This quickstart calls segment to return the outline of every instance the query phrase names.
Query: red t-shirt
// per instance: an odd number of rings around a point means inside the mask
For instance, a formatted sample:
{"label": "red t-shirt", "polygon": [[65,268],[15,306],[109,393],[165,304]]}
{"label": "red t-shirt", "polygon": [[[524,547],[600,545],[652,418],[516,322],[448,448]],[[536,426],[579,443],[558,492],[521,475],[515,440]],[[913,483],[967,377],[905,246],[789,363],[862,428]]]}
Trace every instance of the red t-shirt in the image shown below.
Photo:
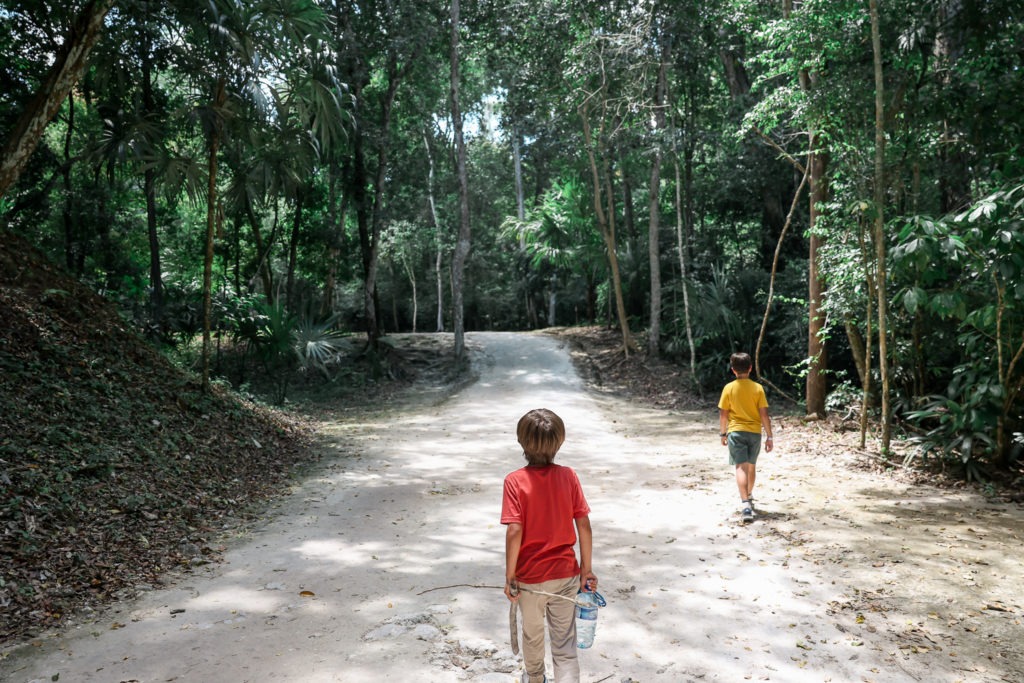
{"label": "red t-shirt", "polygon": [[522,542],[515,575],[521,583],[532,584],[555,579],[569,578],[578,574],[580,569],[574,549],[577,539],[574,520],[589,515],[590,511],[577,476],[571,468],[553,464],[539,467],[527,466],[513,472],[505,477],[501,519],[502,524],[519,523],[523,528]]}

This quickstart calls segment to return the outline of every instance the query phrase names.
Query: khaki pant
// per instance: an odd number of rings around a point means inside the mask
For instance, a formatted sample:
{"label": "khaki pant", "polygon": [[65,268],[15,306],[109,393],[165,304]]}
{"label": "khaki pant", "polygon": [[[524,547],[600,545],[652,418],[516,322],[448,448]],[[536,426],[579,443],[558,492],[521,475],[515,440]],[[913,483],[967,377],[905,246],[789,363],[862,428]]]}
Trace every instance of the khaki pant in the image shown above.
{"label": "khaki pant", "polygon": [[575,599],[579,586],[579,576],[563,579],[558,579],[535,584],[522,584],[518,603],[522,614],[523,654],[528,683],[545,683],[545,620],[547,623],[554,669],[554,683],[580,683],[580,673],[576,645],[575,602],[527,591],[542,591]]}

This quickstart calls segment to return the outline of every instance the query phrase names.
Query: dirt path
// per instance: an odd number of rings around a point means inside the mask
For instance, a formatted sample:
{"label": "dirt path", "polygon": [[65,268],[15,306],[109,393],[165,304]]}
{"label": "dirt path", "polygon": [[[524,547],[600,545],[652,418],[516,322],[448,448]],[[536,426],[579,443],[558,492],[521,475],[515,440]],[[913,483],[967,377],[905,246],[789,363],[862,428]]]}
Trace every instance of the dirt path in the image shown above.
{"label": "dirt path", "polygon": [[184,578],[173,588],[147,593],[96,620],[41,639],[0,658],[2,681],[122,682],[195,681],[384,681],[510,683],[520,667],[508,648],[507,603],[501,593],[504,530],[498,522],[502,477],[522,463],[514,438],[515,420],[530,407],[551,407],[564,417],[569,435],[558,461],[578,470],[593,511],[595,566],[609,605],[601,614],[595,648],[581,652],[583,682],[784,681],[1024,681],[1021,543],[1024,515],[1019,507],[991,503],[971,494],[910,487],[830,464],[827,454],[804,452],[779,424],[777,450],[759,464],[760,520],[747,527],[736,525],[736,497],[712,410],[688,415],[647,410],[585,392],[560,341],[545,336],[480,333],[469,336],[480,379],[441,404],[330,425],[324,431],[325,449],[334,452],[317,474],[300,483],[254,532],[232,541],[223,562]]}

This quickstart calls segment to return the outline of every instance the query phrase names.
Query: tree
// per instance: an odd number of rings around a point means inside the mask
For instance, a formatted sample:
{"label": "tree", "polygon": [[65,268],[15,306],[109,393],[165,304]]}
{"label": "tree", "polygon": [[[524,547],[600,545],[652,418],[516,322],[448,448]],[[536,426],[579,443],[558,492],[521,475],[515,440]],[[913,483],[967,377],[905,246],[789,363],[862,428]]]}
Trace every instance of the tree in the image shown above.
{"label": "tree", "polygon": [[114,0],[90,0],[82,9],[57,54],[49,73],[17,121],[8,137],[0,159],[0,198],[4,197],[35,149],[47,125],[54,117],[85,68],[89,54],[99,37],[105,16],[114,4]]}
{"label": "tree", "polygon": [[261,81],[269,71],[280,71],[292,48],[324,36],[323,16],[318,9],[300,0],[291,0],[285,3],[263,2],[241,5],[225,0],[213,0],[207,9],[184,16],[192,24],[193,38],[205,37],[207,51],[198,55],[200,62],[192,67],[209,97],[195,109],[202,122],[206,140],[207,170],[205,249],[203,272],[203,331],[202,380],[204,388],[209,385],[212,318],[212,277],[215,243],[221,212],[218,197],[218,171],[221,149],[226,133],[225,122],[237,113],[237,107],[247,105],[257,110],[266,110],[266,100]]}
{"label": "tree", "polygon": [[883,60],[881,49],[878,6],[877,0],[869,0],[875,87],[875,144],[874,213],[873,232],[875,251],[878,306],[879,363],[882,383],[882,450],[885,455],[889,452],[891,440],[891,415],[889,403],[889,379],[887,341],[888,336],[885,213],[886,182],[885,177],[885,122]]}
{"label": "tree", "polygon": [[648,344],[648,352],[653,356],[657,356],[660,350],[662,304],[661,299],[662,286],[661,277],[660,226],[661,209],[660,202],[662,151],[659,135],[666,129],[667,68],[669,64],[671,40],[666,29],[662,28],[662,34],[656,37],[659,51],[654,100],[654,145],[650,176],[648,250],[650,273],[650,320]]}
{"label": "tree", "polygon": [[[616,312],[622,337],[624,356],[637,348],[629,324],[623,297],[623,291],[617,251],[614,212],[606,210],[604,203],[608,203],[608,208],[614,208],[614,195],[611,190],[610,171],[606,170],[602,173],[602,164],[608,163],[611,155],[608,144],[609,128],[615,125],[615,107],[617,102],[622,102],[609,90],[612,86],[606,54],[608,38],[596,32],[587,37],[578,48],[578,53],[584,61],[576,67],[588,74],[594,82],[591,86],[582,86],[580,94],[581,100],[577,107],[583,130],[583,141],[589,166],[595,218],[598,230],[604,240],[612,282]],[[593,129],[591,117],[596,117],[597,129]],[[603,161],[599,165],[599,156]]]}
{"label": "tree", "polygon": [[463,123],[459,97],[460,73],[459,40],[459,0],[450,0],[450,97],[452,125],[456,156],[456,171],[458,182],[458,202],[459,228],[452,265],[454,348],[455,358],[461,362],[465,352],[464,271],[471,244],[466,149],[463,133]]}

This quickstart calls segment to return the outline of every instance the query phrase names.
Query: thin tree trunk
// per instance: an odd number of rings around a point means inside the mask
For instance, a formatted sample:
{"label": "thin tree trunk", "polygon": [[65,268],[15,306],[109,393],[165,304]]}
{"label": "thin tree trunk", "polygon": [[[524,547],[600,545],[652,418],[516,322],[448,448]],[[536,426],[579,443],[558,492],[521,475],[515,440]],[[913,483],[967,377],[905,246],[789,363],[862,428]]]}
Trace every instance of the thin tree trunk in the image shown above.
{"label": "thin tree trunk", "polygon": [[[606,177],[607,184],[611,187],[614,183],[614,178],[619,177],[621,181],[623,197],[623,227],[625,252],[628,260],[632,261],[632,256],[635,252],[638,239],[638,234],[636,226],[632,187],[632,178],[628,166],[625,162],[625,152],[619,147],[607,156],[608,162]],[[609,222],[614,222],[614,195],[608,201],[608,208]],[[617,156],[619,161],[618,174],[613,173],[614,161]]]}
{"label": "thin tree trunk", "polygon": [[792,221],[793,216],[798,205],[799,199],[808,180],[809,172],[812,165],[809,163],[806,167],[800,183],[795,193],[783,227],[781,231],[775,248],[771,270],[768,294],[761,326],[755,349],[754,359],[756,376],[759,380],[763,379],[760,367],[760,351],[766,333],[769,315],[773,301],[775,281],[778,267],[778,263],[784,240]]}
{"label": "thin tree trunk", "polygon": [[238,297],[242,296],[243,290],[241,275],[241,226],[243,219],[239,213],[235,212],[232,219],[232,241],[233,253],[232,270],[234,290],[234,296]]}
{"label": "thin tree trunk", "polygon": [[417,283],[415,274],[415,270],[408,258],[402,258],[402,264],[406,274],[410,282],[412,293],[412,332],[417,333],[418,304]]}
{"label": "thin tree trunk", "polygon": [[648,351],[651,356],[658,356],[660,352],[662,293],[660,251],[660,194],[662,153],[661,138],[666,126],[665,104],[667,85],[666,73],[667,67],[669,43],[667,36],[662,36],[660,60],[654,103],[655,109],[655,146],[650,175],[648,249],[650,276],[650,321],[648,343]]}
{"label": "thin tree trunk", "polygon": [[578,109],[581,117],[585,143],[592,177],[595,217],[606,248],[612,280],[617,315],[623,342],[623,351],[626,358],[636,347],[628,324],[622,292],[616,249],[614,226],[610,224],[603,207],[602,185],[595,152],[589,117],[589,102],[585,101]]}
{"label": "thin tree trunk", "polygon": [[[520,134],[518,128],[514,128],[512,132],[512,144],[517,212],[517,218],[521,221],[525,221],[525,205],[522,172],[522,166]],[[520,247],[525,246],[525,235],[520,235]]]}
{"label": "thin tree trunk", "polygon": [[424,131],[424,140],[428,161],[428,200],[431,219],[435,235],[436,246],[435,257],[435,280],[437,301],[436,320],[436,332],[444,332],[444,294],[442,266],[443,262],[443,238],[439,221],[434,193],[435,163],[428,133]]}
{"label": "thin tree trunk", "polygon": [[875,164],[874,195],[875,209],[874,232],[878,297],[879,364],[882,384],[882,454],[887,457],[890,451],[891,433],[891,413],[889,397],[890,392],[887,345],[887,285],[884,205],[886,192],[885,175],[884,85],[881,52],[879,18],[877,0],[869,0],[875,83]]}
{"label": "thin tree trunk", "polygon": [[557,272],[553,272],[550,278],[548,298],[548,318],[547,323],[548,327],[554,327],[556,323],[557,295],[558,281]]}
{"label": "thin tree trunk", "polygon": [[465,352],[464,289],[464,275],[465,265],[470,249],[470,229],[468,195],[468,184],[466,150],[463,135],[463,124],[459,101],[459,0],[451,0],[450,13],[450,95],[453,133],[456,153],[459,205],[459,231],[453,259],[452,279],[453,283],[454,351],[456,361],[462,361]]}
{"label": "thin tree trunk", "polygon": [[296,192],[295,210],[292,229],[289,241],[289,255],[286,280],[286,300],[289,311],[293,314],[297,312],[297,303],[295,299],[294,282],[297,263],[297,252],[303,208],[303,192],[300,187]]}
{"label": "thin tree trunk", "polygon": [[273,240],[273,234],[265,249],[260,226],[260,222],[255,213],[251,202],[246,198],[245,205],[247,217],[251,226],[257,251],[257,271],[263,283],[264,294],[268,303],[273,303],[274,299],[272,271],[269,264],[270,252]]}
{"label": "thin tree trunk", "polygon": [[215,120],[209,144],[207,203],[207,224],[205,240],[205,252],[203,276],[203,335],[202,358],[202,387],[204,391],[209,391],[211,342],[212,292],[212,271],[214,256],[214,240],[216,232],[217,208],[217,194],[216,190],[218,157],[221,135],[219,118],[219,110],[225,100],[225,80],[222,76],[217,83],[212,107]]}
{"label": "thin tree trunk", "polygon": [[343,191],[339,206],[338,201],[338,191],[339,171],[336,162],[332,162],[328,169],[329,176],[328,199],[328,220],[332,230],[327,250],[327,271],[325,276],[320,311],[321,318],[326,319],[333,315],[338,265],[341,255],[341,248],[343,244],[347,193]]}
{"label": "thin tree trunk", "polygon": [[684,321],[690,357],[690,367],[691,379],[696,385],[696,351],[693,337],[688,289],[688,240],[685,235],[684,226],[683,209],[680,184],[681,176],[678,154],[674,154],[675,185],[676,223],[677,252],[680,264],[681,284],[683,299]]}
{"label": "thin tree trunk", "polygon": [[[162,329],[162,323],[164,302],[156,201],[156,173],[148,164],[144,172],[144,191],[146,207],[147,228],[150,256],[150,315],[156,329]],[[149,117],[156,113],[156,106],[153,93],[152,60],[152,48],[149,30],[149,7],[148,2],[145,9],[147,25],[142,32],[144,43],[141,48],[142,94],[143,110],[144,116]]]}
{"label": "thin tree trunk", "polygon": [[61,47],[55,56],[53,66],[29,103],[16,122],[0,156],[0,197],[4,197],[32,155],[48,124],[57,113],[85,67],[89,53],[99,38],[105,17],[115,0],[91,0],[82,8]]}
{"label": "thin tree trunk", "polygon": [[372,249],[370,209],[366,191],[367,181],[367,173],[364,143],[365,127],[362,104],[363,84],[356,82],[353,86],[353,115],[355,131],[353,135],[352,162],[350,178],[350,190],[355,210],[364,280],[364,311],[368,317],[366,324],[368,339],[372,345],[376,341],[376,308],[374,304],[374,293],[366,291],[365,284],[375,282],[375,273],[370,272],[374,261]]}
{"label": "thin tree trunk", "polygon": [[62,173],[64,193],[62,212],[64,235],[65,263],[69,272],[75,272],[75,248],[76,244],[73,211],[74,192],[72,190],[72,173],[71,142],[75,126],[74,111],[74,96],[72,91],[68,93],[68,104],[69,110],[64,143],[64,162],[62,166]]}
{"label": "thin tree trunk", "polygon": [[[379,327],[379,304],[377,286],[377,275],[379,268],[380,246],[380,235],[382,230],[384,193],[388,172],[390,145],[390,128],[397,91],[400,84],[416,62],[415,55],[410,55],[399,68],[399,59],[393,48],[389,48],[387,69],[388,87],[381,103],[381,119],[378,141],[377,167],[374,182],[374,191],[370,226],[368,260],[365,271],[364,301],[367,326],[368,342],[372,348],[376,348],[382,332]],[[388,12],[392,11],[390,3],[388,3]]]}
{"label": "thin tree trunk", "polygon": [[858,224],[858,238],[867,291],[866,316],[866,336],[867,344],[862,342],[863,350],[863,359],[862,394],[860,425],[860,448],[865,449],[868,423],[868,413],[872,388],[872,364],[871,341],[873,334],[872,326],[873,308],[873,301],[877,294],[877,288],[871,272],[868,250],[864,240],[863,225]]}

